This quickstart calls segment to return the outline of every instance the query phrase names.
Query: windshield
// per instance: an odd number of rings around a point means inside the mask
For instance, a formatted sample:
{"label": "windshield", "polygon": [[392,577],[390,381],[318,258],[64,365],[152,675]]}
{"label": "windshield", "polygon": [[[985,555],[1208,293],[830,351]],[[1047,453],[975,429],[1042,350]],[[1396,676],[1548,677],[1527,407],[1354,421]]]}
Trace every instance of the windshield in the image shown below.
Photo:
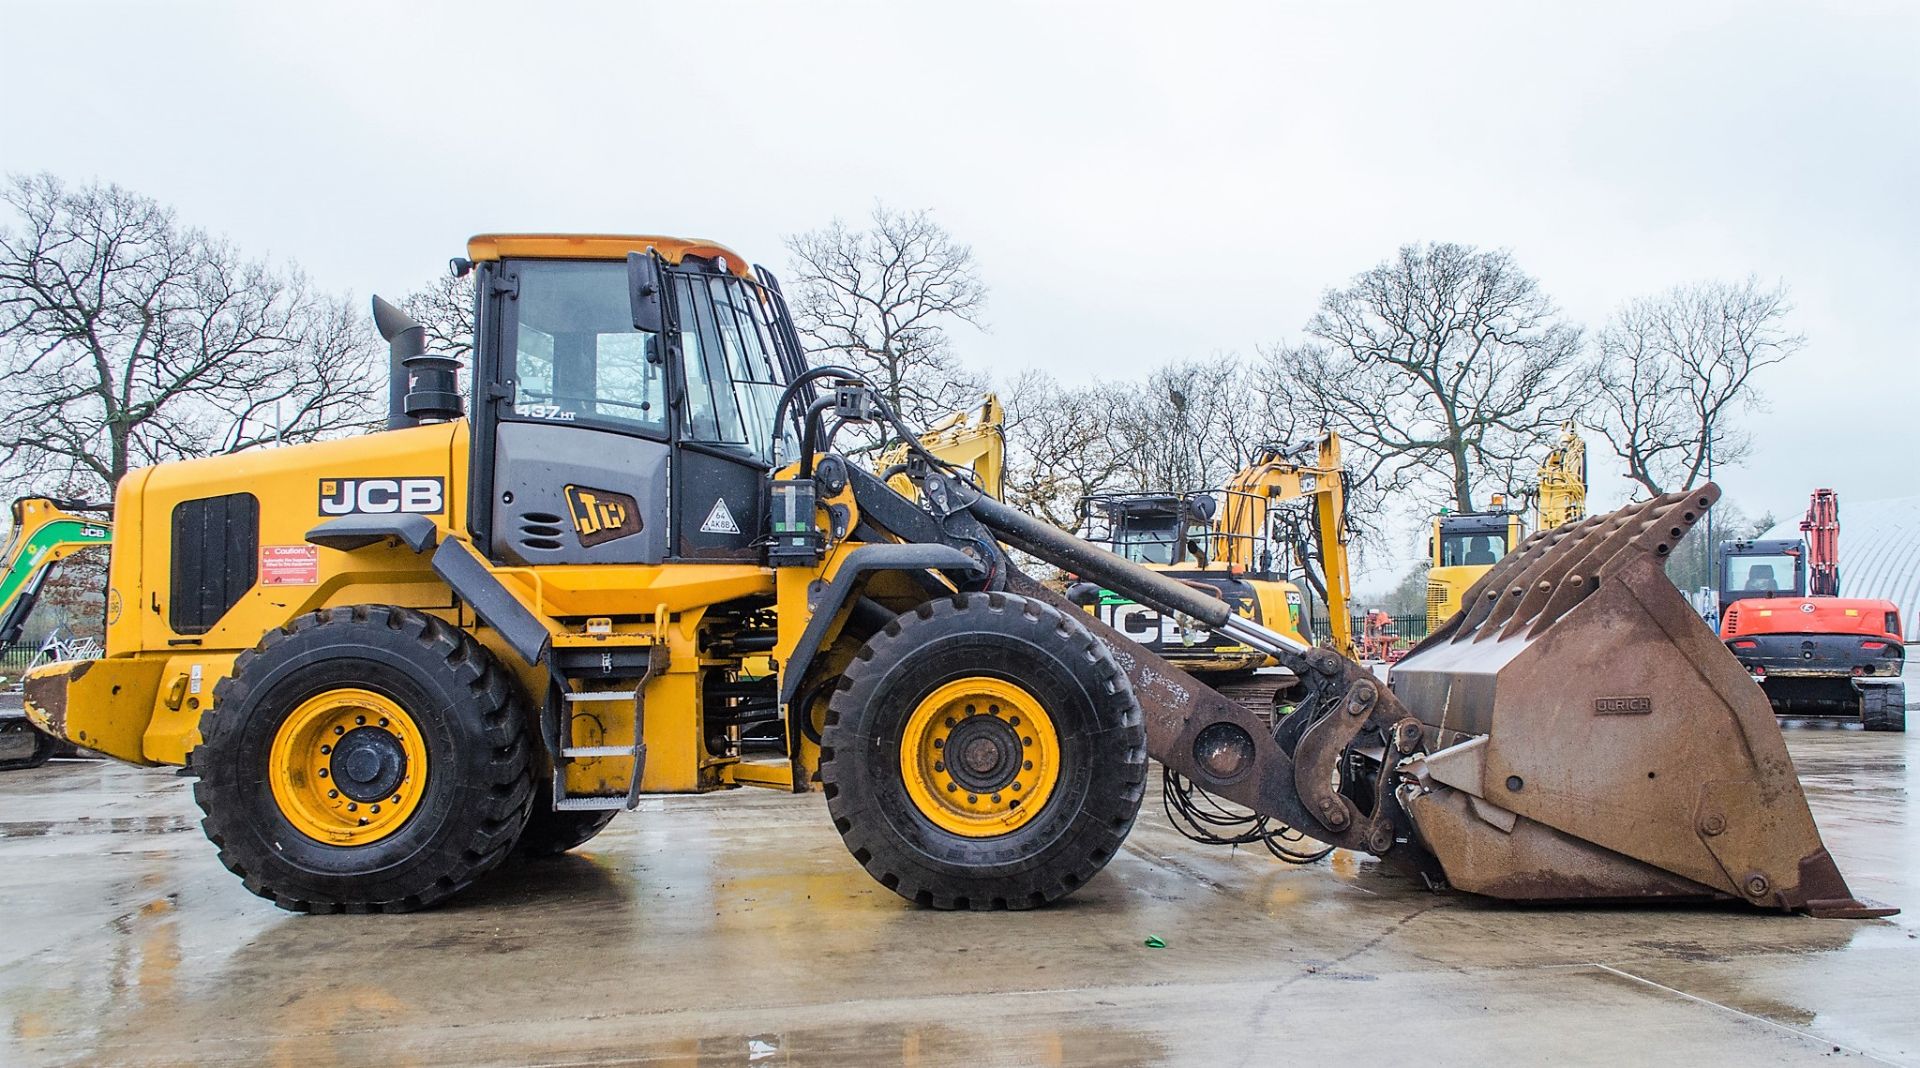
{"label": "windshield", "polygon": [[1440,566],[1491,565],[1504,556],[1508,547],[1503,533],[1480,533],[1476,534],[1443,534],[1440,543]]}
{"label": "windshield", "polygon": [[[1157,517],[1126,517],[1117,525],[1113,533],[1113,552],[1135,563],[1169,565],[1181,562],[1187,556],[1176,535],[1179,528],[1177,519],[1172,516]],[[1207,536],[1206,528],[1201,527],[1189,532],[1189,538]]]}
{"label": "windshield", "polygon": [[1800,593],[1797,578],[1797,558],[1787,554],[1767,554],[1762,555],[1730,556],[1727,561],[1726,592],[1730,599],[1749,597],[1796,596]]}
{"label": "windshield", "polygon": [[665,371],[657,335],[633,329],[625,263],[589,261],[537,261],[522,264],[510,385],[513,389],[513,416],[544,421],[609,423],[621,428],[664,435],[667,428]]}

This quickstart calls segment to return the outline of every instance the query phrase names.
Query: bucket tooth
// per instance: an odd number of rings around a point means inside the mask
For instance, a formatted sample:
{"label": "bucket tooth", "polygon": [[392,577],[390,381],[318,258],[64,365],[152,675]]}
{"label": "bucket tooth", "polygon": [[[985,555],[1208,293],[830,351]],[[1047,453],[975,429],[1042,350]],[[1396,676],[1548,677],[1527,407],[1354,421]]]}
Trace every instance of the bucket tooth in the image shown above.
{"label": "bucket tooth", "polygon": [[1886,914],[1855,900],[1819,836],[1775,718],[1762,692],[1664,574],[1663,561],[1720,495],[1709,483],[1535,535],[1492,568],[1468,594],[1463,609],[1395,666],[1390,680],[1395,696],[1422,723],[1429,756],[1413,763],[1397,797],[1424,843],[1456,886],[1498,897],[1522,899],[1718,897],[1826,915]]}

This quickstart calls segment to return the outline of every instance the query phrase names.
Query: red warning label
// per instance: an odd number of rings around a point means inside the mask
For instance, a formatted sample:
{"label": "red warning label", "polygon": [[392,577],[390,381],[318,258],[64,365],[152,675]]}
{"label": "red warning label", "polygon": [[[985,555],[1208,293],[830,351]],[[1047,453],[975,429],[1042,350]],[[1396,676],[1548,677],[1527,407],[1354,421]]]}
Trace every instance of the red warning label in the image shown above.
{"label": "red warning label", "polygon": [[315,585],[318,579],[317,547],[310,545],[267,545],[260,549],[260,584],[264,586],[289,585]]}

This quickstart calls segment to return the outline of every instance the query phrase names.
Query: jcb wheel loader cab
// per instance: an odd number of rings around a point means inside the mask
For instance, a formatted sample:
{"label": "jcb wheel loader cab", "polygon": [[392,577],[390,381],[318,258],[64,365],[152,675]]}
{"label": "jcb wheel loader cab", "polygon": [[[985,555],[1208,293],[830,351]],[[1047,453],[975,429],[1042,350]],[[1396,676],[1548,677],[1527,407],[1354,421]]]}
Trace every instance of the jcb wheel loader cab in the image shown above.
{"label": "jcb wheel loader cab", "polygon": [[194,750],[195,796],[222,861],[253,892],[291,910],[318,912],[404,911],[430,904],[464,888],[502,860],[525,825],[533,793],[525,710],[501,667],[472,637],[430,616],[400,608],[373,606],[310,614],[267,636],[257,648],[241,655],[201,722],[202,744]]}
{"label": "jcb wheel loader cab", "polygon": [[1143,795],[1146,757],[1143,720],[1131,688],[1107,648],[1070,616],[1040,601],[998,593],[959,595],[925,604],[883,627],[845,669],[822,740],[821,773],[833,822],[854,855],[878,881],[909,900],[943,909],[1025,909],[1059,900],[1085,884],[1116,852],[1132,826]]}

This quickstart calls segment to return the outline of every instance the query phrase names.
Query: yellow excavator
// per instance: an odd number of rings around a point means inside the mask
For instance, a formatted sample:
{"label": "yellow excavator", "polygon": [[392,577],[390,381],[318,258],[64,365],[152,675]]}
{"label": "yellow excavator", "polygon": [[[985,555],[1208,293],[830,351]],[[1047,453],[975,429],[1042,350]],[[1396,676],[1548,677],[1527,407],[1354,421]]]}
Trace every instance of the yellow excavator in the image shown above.
{"label": "yellow excavator", "polygon": [[[12,502],[12,529],[4,550],[0,550],[0,647],[17,645],[44,585],[56,564],[78,552],[111,544],[111,524],[81,513],[105,512],[104,506],[40,497],[23,497]],[[56,754],[59,741],[34,727],[20,708],[0,705],[0,771],[38,767]]]}
{"label": "yellow excavator", "polygon": [[1532,500],[1533,530],[1550,530],[1586,516],[1586,463],[1584,443],[1572,422],[1563,424],[1559,441],[1537,469],[1535,482],[1522,491],[1522,503],[1513,508],[1505,494],[1493,494],[1488,511],[1441,513],[1433,519],[1428,546],[1427,623],[1431,632],[1461,608],[1463,596],[1500,559],[1523,542],[1528,532],[1525,500]]}
{"label": "yellow excavator", "polygon": [[[1004,409],[997,393],[987,392],[975,404],[944,416],[929,425],[919,436],[919,447],[937,459],[967,472],[982,491],[998,499],[1003,494],[1005,462]],[[916,493],[911,473],[920,454],[906,442],[896,442],[880,452],[873,463],[894,490],[910,498]]]}
{"label": "yellow excavator", "polygon": [[[251,892],[293,911],[362,912],[417,910],[458,894],[515,850],[546,854],[582,844],[646,793],[817,788],[855,863],[909,903],[991,911],[1045,906],[1087,885],[1121,847],[1142,803],[1150,757],[1215,795],[1333,846],[1365,851],[1432,884],[1518,900],[1721,899],[1841,917],[1886,913],[1854,898],[1821,841],[1766,698],[1665,577],[1658,562],[1718,495],[1710,484],[1536,535],[1486,575],[1469,607],[1397,665],[1391,688],[1369,668],[1231,611],[1225,601],[1023,514],[923,448],[876,388],[851,369],[808,364],[774,278],[717,243],[655,236],[505,234],[474,238],[458,267],[475,274],[476,318],[469,415],[453,359],[426,352],[424,328],[381,300],[374,317],[392,352],[390,430],[361,436],[161,465],[130,473],[117,488],[105,657],[33,668],[24,683],[27,712],[41,728],[135,765],[185,765],[217,855]],[[1301,680],[1294,712],[1271,723],[1024,573],[1016,550],[1168,614],[1187,616],[1270,657]],[[881,425],[917,458],[913,499],[835,450],[835,427]],[[741,731],[768,721],[783,725],[777,752],[743,753]],[[769,655],[774,677],[747,677],[742,665]]]}
{"label": "yellow excavator", "polygon": [[[1294,445],[1264,444],[1223,489],[1196,493],[1130,492],[1089,495],[1080,505],[1091,539],[1125,558],[1223,600],[1235,615],[1263,624],[1302,641],[1302,589],[1287,577],[1297,570],[1328,607],[1327,643],[1343,656],[1353,656],[1340,442],[1329,433]],[[1164,613],[1093,581],[1072,581],[1067,597],[1132,639],[1257,709],[1267,713],[1293,679],[1270,655],[1184,615]],[[1305,510],[1283,506],[1305,500]]]}

